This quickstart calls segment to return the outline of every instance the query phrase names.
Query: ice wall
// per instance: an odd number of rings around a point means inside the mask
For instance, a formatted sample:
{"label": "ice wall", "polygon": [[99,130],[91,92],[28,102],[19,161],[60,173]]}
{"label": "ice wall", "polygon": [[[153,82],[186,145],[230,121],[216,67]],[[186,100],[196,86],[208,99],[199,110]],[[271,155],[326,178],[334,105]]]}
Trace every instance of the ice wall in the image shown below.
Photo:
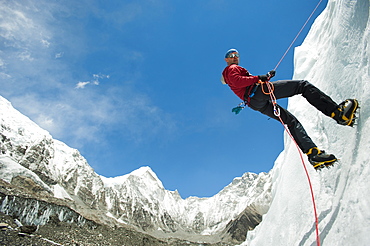
{"label": "ice wall", "polygon": [[[335,121],[323,115],[310,105],[300,96],[290,98],[288,108],[302,123],[310,136],[320,148],[334,154],[340,159],[339,164],[332,168],[317,172],[306,162],[313,185],[319,217],[319,228],[321,245],[370,245],[370,180],[370,157],[369,153],[370,147],[370,111],[367,107],[370,103],[370,72],[369,59],[370,55],[369,14],[369,0],[329,0],[327,7],[316,20],[302,45],[295,49],[295,79],[305,79],[314,84],[330,96],[338,103],[347,98],[357,98],[362,106],[358,123],[354,128],[337,125]],[[247,240],[243,245],[317,245],[315,230],[313,207],[307,180],[297,149],[286,135],[285,140],[285,149],[278,158],[273,169],[273,200],[269,211],[264,217],[262,222],[253,232],[249,232]]]}

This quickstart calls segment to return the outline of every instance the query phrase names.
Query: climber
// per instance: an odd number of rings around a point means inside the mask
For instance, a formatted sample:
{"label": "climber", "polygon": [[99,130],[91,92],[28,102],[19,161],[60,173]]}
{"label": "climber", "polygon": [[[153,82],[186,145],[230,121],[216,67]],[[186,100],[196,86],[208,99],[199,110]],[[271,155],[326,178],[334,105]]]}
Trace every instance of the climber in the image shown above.
{"label": "climber", "polygon": [[[227,66],[222,73],[221,81],[229,86],[234,93],[247,105],[252,109],[260,112],[276,120],[280,117],[282,121],[287,127],[300,148],[308,157],[310,163],[318,170],[324,167],[331,167],[338,159],[332,154],[328,154],[318,148],[311,139],[295,116],[285,109],[276,104],[280,113],[278,117],[274,112],[274,106],[269,95],[265,93],[266,89],[266,82],[275,75],[275,71],[271,71],[265,75],[253,76],[244,68],[239,65],[239,52],[235,49],[231,49],[226,52],[225,59]],[[324,114],[334,119],[339,124],[352,126],[355,119],[354,115],[358,107],[358,103],[356,99],[348,99],[340,104],[336,104],[332,99],[306,80],[281,80],[272,82],[276,99],[285,98],[300,94],[312,105]]]}

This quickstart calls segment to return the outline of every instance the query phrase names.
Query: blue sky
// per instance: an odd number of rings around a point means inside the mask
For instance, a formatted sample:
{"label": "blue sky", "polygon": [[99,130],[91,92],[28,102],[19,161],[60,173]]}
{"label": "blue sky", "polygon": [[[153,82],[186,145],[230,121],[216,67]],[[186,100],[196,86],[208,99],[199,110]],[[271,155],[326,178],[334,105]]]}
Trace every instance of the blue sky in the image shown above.
{"label": "blue sky", "polygon": [[[230,112],[240,101],[219,79],[225,66],[224,55],[229,48],[237,48],[241,55],[240,64],[255,75],[264,74],[274,68],[295,36],[319,1],[274,0],[256,1],[205,0],[201,1],[170,0],[136,1],[114,0],[51,1],[47,0],[15,1],[0,0],[0,94],[12,102],[13,106],[50,132],[53,137],[80,151],[97,173],[107,177],[124,175],[142,166],[150,166],[168,190],[178,190],[183,199],[189,196],[207,197],[215,195],[235,178],[246,172],[268,172],[283,148],[283,127],[277,122],[249,109],[244,109],[238,116]],[[293,48],[278,68],[275,80],[293,78]],[[328,3],[324,0],[294,46],[300,45],[314,20]],[[280,100],[279,104],[286,106],[288,100]]]}

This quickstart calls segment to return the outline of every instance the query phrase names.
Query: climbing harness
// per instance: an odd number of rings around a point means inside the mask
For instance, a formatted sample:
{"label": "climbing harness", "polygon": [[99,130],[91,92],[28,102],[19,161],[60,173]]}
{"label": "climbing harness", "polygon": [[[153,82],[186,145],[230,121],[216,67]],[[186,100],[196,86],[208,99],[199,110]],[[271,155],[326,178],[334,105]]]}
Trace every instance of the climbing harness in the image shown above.
{"label": "climbing harness", "polygon": [[[262,93],[263,92],[265,95],[269,95],[272,103],[273,104],[274,114],[275,116],[279,117],[280,115],[280,109],[277,104],[276,99],[276,98],[273,92],[274,90],[274,85],[270,81],[262,82],[260,79],[257,84],[261,86]],[[239,114],[243,108],[244,109],[248,104],[248,100],[243,101],[245,102],[241,102],[238,106],[233,108],[232,110],[235,114]],[[254,94],[256,91],[258,87],[256,84],[252,90],[249,95],[248,98],[249,99],[254,96]],[[267,90],[267,92],[264,88],[264,84],[266,86]]]}
{"label": "climbing harness", "polygon": [[232,111],[233,112],[236,114],[239,114],[241,111],[242,110],[247,106],[251,97],[253,97],[258,87],[257,86],[256,84],[252,89],[248,97],[248,99],[242,102],[236,107],[233,108]]}

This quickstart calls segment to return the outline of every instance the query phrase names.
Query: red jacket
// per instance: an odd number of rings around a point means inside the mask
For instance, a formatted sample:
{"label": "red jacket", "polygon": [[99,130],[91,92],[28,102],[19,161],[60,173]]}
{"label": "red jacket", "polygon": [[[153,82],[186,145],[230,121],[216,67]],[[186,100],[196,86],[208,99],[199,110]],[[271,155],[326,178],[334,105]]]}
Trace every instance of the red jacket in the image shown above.
{"label": "red jacket", "polygon": [[244,94],[245,96],[247,89],[249,94],[253,86],[251,86],[255,84],[259,81],[259,77],[251,75],[246,69],[242,67],[235,64],[231,64],[233,65],[228,66],[224,69],[222,73],[224,80],[229,86],[234,93],[241,99],[245,101]]}

